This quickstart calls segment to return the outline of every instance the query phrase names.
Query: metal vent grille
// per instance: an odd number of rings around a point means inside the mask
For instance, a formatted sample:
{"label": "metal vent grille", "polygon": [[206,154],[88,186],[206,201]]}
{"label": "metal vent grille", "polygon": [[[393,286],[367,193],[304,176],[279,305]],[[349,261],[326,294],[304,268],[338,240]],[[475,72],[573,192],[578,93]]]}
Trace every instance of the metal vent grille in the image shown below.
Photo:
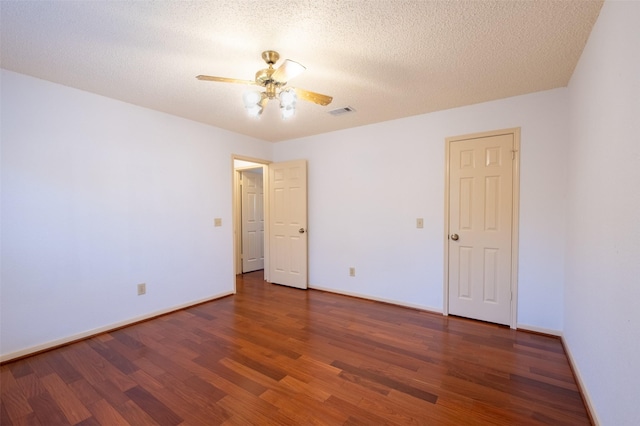
{"label": "metal vent grille", "polygon": [[355,112],[355,109],[349,106],[329,111],[329,115],[330,114],[334,116],[338,116],[350,113]]}

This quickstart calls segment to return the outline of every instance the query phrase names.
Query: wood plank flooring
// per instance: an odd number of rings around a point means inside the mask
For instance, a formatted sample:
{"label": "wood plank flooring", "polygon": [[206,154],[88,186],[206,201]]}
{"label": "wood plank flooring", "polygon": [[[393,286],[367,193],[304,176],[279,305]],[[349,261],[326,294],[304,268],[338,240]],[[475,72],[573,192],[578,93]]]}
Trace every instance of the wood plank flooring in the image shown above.
{"label": "wood plank flooring", "polygon": [[306,291],[265,283],[258,272],[238,277],[237,294],[0,366],[0,425],[252,425],[482,425],[591,424],[559,339],[488,324],[312,290]]}

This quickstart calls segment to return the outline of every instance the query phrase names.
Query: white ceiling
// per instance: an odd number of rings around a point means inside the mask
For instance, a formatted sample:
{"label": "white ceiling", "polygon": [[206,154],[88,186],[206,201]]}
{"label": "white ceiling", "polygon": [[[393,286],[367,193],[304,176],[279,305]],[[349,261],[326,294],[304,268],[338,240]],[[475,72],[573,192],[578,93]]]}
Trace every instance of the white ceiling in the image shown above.
{"label": "white ceiling", "polygon": [[[602,0],[506,1],[332,0],[107,1],[0,1],[1,64],[3,68],[274,142],[554,88],[566,86],[601,8]],[[252,80],[256,71],[266,67],[260,56],[263,50],[277,50],[281,56],[302,63],[308,69],[289,85],[333,96],[333,103],[326,107],[299,101],[296,116],[286,122],[280,119],[277,103],[272,100],[258,120],[247,117],[242,102],[242,92],[255,86],[199,81],[194,76],[203,74]],[[350,105],[357,112],[335,117],[328,111]]]}

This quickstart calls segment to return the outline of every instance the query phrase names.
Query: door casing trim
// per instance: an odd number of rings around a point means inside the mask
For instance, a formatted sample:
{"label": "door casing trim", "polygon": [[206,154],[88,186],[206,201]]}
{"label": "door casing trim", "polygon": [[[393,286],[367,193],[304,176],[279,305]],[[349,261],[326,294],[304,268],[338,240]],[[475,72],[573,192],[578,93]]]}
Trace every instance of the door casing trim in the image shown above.
{"label": "door casing trim", "polygon": [[450,175],[449,164],[450,146],[452,142],[511,134],[513,135],[514,145],[514,154],[512,174],[513,183],[512,202],[511,256],[511,290],[510,313],[510,328],[517,329],[518,273],[519,212],[520,178],[520,127],[449,137],[445,139],[445,188],[444,195],[445,199],[444,206],[444,242],[443,307],[443,315],[448,317],[449,311],[449,244],[448,240],[449,232],[449,183]]}

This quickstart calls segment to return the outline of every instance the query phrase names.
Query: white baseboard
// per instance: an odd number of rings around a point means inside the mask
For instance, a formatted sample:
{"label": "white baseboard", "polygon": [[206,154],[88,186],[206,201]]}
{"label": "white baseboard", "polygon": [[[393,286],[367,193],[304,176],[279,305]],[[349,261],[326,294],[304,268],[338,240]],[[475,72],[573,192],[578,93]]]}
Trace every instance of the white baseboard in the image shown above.
{"label": "white baseboard", "polygon": [[333,293],[348,296],[362,299],[375,301],[398,306],[420,310],[422,311],[434,313],[443,315],[442,309],[406,303],[395,300],[392,300],[383,298],[379,298],[352,292],[348,292],[314,285],[310,285],[309,288],[331,293]]}
{"label": "white baseboard", "polygon": [[522,330],[530,331],[538,333],[544,334],[561,337],[563,333],[559,330],[550,329],[524,324],[517,324],[517,329]]}
{"label": "white baseboard", "polygon": [[129,319],[93,329],[87,331],[51,341],[10,353],[0,355],[0,362],[3,363],[14,359],[23,357],[60,346],[84,339],[143,321],[169,313],[214,300],[234,294],[234,291],[223,293],[207,298],[190,302]]}
{"label": "white baseboard", "polygon": [[576,379],[578,386],[585,403],[586,407],[593,422],[595,426],[599,426],[601,424],[597,416],[597,412],[588,392],[580,373],[580,371],[572,355],[570,348],[562,334],[561,337],[562,343],[572,370]]}

